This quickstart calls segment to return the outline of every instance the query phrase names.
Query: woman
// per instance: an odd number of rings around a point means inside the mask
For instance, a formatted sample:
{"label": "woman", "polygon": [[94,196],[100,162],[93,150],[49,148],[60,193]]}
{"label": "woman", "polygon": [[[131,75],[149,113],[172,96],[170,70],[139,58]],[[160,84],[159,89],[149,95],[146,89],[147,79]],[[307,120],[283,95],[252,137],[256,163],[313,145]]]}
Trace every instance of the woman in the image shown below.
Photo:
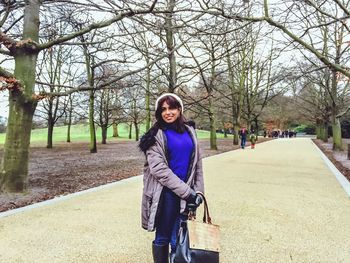
{"label": "woman", "polygon": [[241,141],[241,148],[244,149],[245,147],[247,136],[247,130],[245,126],[243,126],[239,132],[239,134]]}
{"label": "woman", "polygon": [[156,102],[155,123],[149,131],[142,137],[139,145],[141,150],[145,153],[146,159],[144,170],[142,205],[142,227],[148,231],[152,231],[156,230],[155,237],[152,246],[153,258],[155,263],[164,263],[169,262],[169,243],[171,246],[171,259],[174,254],[176,247],[176,239],[180,224],[180,220],[186,220],[188,209],[194,210],[199,206],[202,201],[201,197],[195,193],[197,191],[204,192],[202,165],[200,156],[194,127],[190,123],[186,121],[183,115],[183,104],[181,100],[177,95],[171,93],[167,93],[160,96]]}
{"label": "woman", "polygon": [[257,136],[255,134],[255,130],[253,129],[251,129],[250,133],[250,137],[251,149],[255,149],[255,145],[257,140]]}

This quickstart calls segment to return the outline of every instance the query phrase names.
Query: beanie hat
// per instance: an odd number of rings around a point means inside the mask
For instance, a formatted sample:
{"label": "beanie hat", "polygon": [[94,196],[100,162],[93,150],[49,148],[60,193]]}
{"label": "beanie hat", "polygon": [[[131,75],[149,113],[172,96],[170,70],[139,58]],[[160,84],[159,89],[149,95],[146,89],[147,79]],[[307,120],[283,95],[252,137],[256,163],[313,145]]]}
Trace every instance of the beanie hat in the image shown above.
{"label": "beanie hat", "polygon": [[184,106],[183,108],[183,103],[180,97],[173,93],[165,93],[163,94],[157,98],[155,105],[155,110],[157,110],[157,108],[159,101],[163,98],[167,96],[170,96],[174,98],[178,101],[181,106],[181,111],[183,114]]}

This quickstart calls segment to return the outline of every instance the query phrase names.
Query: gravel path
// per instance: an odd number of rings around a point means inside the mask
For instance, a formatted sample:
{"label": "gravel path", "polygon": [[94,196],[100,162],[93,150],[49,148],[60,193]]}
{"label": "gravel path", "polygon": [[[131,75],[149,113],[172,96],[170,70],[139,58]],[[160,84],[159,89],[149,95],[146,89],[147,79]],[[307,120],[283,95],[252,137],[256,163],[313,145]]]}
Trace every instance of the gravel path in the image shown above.
{"label": "gravel path", "polygon": [[[0,193],[0,212],[24,206],[87,189],[128,178],[142,173],[144,161],[144,156],[137,147],[138,142],[132,141],[111,140],[105,145],[98,144],[98,153],[91,154],[88,150],[86,142],[63,143],[57,143],[53,149],[46,149],[43,145],[30,147],[30,152],[28,185],[28,189],[25,194],[19,193],[10,194]],[[209,139],[203,139],[198,141],[202,152],[205,157],[232,150],[239,148],[239,145],[232,145],[232,139],[217,139],[218,150],[210,150]],[[268,138],[259,138],[258,143],[271,139]],[[3,153],[0,149],[0,158]]]}
{"label": "gravel path", "polygon": [[[350,255],[350,200],[321,158],[315,146],[310,139],[297,138],[289,140],[279,139],[257,145],[256,149],[237,150],[210,157],[204,160],[206,191],[213,222],[221,226],[222,234],[221,263],[249,262],[348,262]],[[111,187],[6,217],[0,219],[0,262],[121,262],[151,262],[151,243],[154,234],[142,230],[140,226],[140,204],[142,185],[142,177],[136,177],[122,181]]]}

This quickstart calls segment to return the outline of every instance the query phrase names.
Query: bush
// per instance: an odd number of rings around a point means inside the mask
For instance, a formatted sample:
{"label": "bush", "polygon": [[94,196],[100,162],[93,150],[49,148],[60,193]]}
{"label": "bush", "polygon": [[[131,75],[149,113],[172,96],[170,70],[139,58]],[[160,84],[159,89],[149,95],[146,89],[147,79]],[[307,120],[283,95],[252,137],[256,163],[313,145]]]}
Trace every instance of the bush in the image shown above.
{"label": "bush", "polygon": [[293,129],[298,133],[303,133],[310,134],[314,135],[316,131],[316,129],[314,125],[302,124]]}

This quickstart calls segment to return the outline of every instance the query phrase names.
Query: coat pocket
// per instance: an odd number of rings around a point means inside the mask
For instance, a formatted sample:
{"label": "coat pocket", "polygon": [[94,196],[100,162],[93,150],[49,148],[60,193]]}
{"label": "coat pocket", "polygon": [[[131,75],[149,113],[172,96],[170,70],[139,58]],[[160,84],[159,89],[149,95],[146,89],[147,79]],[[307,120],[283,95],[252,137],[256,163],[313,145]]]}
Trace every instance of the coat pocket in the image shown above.
{"label": "coat pocket", "polygon": [[146,200],[147,204],[146,202],[147,210],[147,217],[149,218],[151,213],[152,201],[152,197],[147,197],[146,195]]}
{"label": "coat pocket", "polygon": [[151,213],[152,202],[152,198],[145,195],[143,195],[142,200],[142,219],[143,225],[148,225],[149,218]]}

